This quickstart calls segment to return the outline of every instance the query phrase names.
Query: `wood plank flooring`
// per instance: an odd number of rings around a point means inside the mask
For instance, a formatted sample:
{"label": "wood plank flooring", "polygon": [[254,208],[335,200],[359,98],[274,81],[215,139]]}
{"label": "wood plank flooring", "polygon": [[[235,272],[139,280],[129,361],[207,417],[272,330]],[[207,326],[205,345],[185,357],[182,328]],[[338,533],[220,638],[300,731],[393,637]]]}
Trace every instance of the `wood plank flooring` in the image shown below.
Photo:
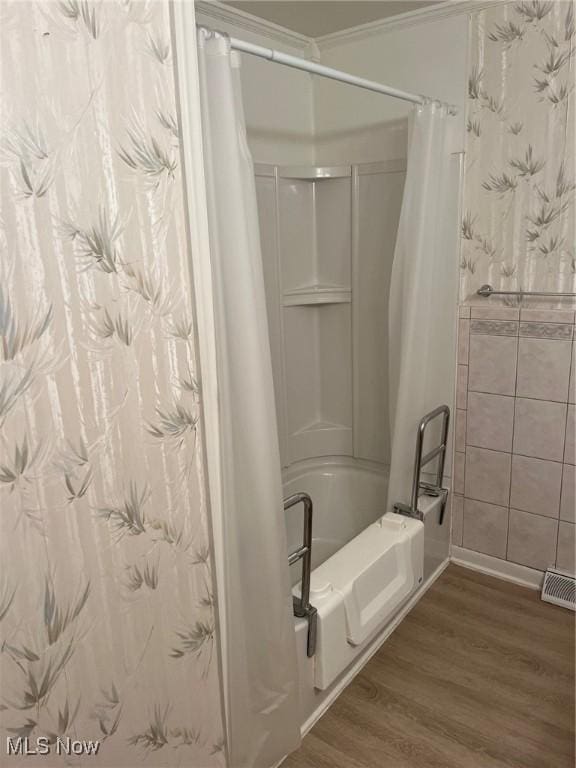
{"label": "wood plank flooring", "polygon": [[451,565],[305,738],[300,749],[287,758],[282,768],[574,768],[575,670],[575,617],[573,612],[541,602],[539,593]]}

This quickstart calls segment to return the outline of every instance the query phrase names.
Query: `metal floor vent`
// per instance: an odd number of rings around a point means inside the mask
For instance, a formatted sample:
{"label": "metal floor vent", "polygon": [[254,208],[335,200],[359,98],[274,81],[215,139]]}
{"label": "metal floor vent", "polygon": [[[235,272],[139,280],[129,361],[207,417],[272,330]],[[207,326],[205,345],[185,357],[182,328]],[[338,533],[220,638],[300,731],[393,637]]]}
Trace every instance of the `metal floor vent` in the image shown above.
{"label": "metal floor vent", "polygon": [[574,610],[576,610],[576,577],[568,574],[552,570],[546,570],[541,596],[542,600]]}

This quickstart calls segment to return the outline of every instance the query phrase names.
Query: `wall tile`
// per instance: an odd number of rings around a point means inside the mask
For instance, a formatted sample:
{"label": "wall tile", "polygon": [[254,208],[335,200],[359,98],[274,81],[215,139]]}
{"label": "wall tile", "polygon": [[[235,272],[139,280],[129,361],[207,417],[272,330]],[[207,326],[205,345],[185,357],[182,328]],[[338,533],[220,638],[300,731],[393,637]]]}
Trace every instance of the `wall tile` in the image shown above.
{"label": "wall tile", "polygon": [[485,394],[470,392],[468,396],[468,405],[466,435],[467,445],[487,448],[495,450],[511,452],[512,447],[513,426],[514,418],[514,398],[508,396]]}
{"label": "wall tile", "polygon": [[562,489],[560,509],[560,518],[565,521],[576,523],[576,469],[574,465],[564,464],[562,478]]}
{"label": "wall tile", "polygon": [[543,570],[554,565],[556,558],[556,546],[558,531],[558,521],[548,518],[514,509],[510,509],[507,556],[507,560],[530,567]]}
{"label": "wall tile", "polygon": [[567,402],[568,389],[571,359],[571,342],[554,340],[521,338],[519,341],[518,358],[517,385],[516,392],[518,396],[563,402]]}
{"label": "wall tile", "polygon": [[540,323],[547,322],[553,323],[570,324],[574,322],[574,311],[570,310],[553,310],[531,309],[521,309],[520,314],[520,320],[524,321]]}
{"label": "wall tile", "polygon": [[465,365],[457,365],[457,372],[456,395],[456,408],[466,409],[467,405],[467,396],[468,382],[469,368]]}
{"label": "wall tile", "polygon": [[468,447],[466,453],[465,478],[465,497],[504,506],[508,505],[509,499],[511,468],[511,454],[478,448]]}
{"label": "wall tile", "polygon": [[513,451],[518,454],[557,461],[562,461],[567,406],[561,403],[521,398],[516,398],[514,430]]}
{"label": "wall tile", "polygon": [[471,306],[471,318],[475,319],[496,320],[519,320],[519,309],[517,308],[506,307],[499,304],[495,304],[491,306]]}
{"label": "wall tile", "polygon": [[457,495],[452,495],[452,518],[451,543],[457,546],[462,546],[463,522],[463,516],[464,500],[463,496]]}
{"label": "wall tile", "polygon": [[572,356],[571,367],[570,380],[568,400],[569,403],[576,403],[576,342],[573,342],[572,349]]}
{"label": "wall tile", "polygon": [[468,365],[469,349],[469,343],[470,321],[467,319],[460,319],[458,325],[458,362],[465,365]]}
{"label": "wall tile", "polygon": [[466,430],[467,414],[466,410],[458,409],[456,411],[455,436],[455,450],[463,452],[465,451],[466,443]]}
{"label": "wall tile", "polygon": [[469,390],[494,394],[515,395],[517,349],[518,343],[517,338],[479,335],[471,335],[470,342],[469,374],[468,383]]}
{"label": "wall tile", "polygon": [[457,494],[463,494],[465,486],[464,480],[465,478],[465,453],[455,452],[454,457],[454,476],[453,480],[454,486],[454,492]]}
{"label": "wall tile", "polygon": [[473,334],[495,335],[504,336],[518,336],[518,322],[514,321],[497,321],[473,319],[470,324],[470,332]]}
{"label": "wall tile", "polygon": [[571,340],[573,337],[573,325],[565,324],[539,323],[520,322],[519,336],[543,338],[544,339],[556,339]]}
{"label": "wall tile", "polygon": [[569,464],[576,464],[575,454],[576,432],[576,405],[568,405],[567,410],[565,441],[564,461]]}
{"label": "wall tile", "polygon": [[576,574],[576,525],[561,521],[559,525],[557,550],[556,567],[560,570],[565,571],[572,574]]}
{"label": "wall tile", "polygon": [[554,462],[514,455],[512,459],[512,472],[510,506],[521,510],[555,518],[559,516],[560,499],[562,480],[562,465]]}
{"label": "wall tile", "polygon": [[464,499],[463,528],[463,546],[469,549],[503,559],[506,557],[506,550],[508,519],[508,509],[503,507],[472,500]]}

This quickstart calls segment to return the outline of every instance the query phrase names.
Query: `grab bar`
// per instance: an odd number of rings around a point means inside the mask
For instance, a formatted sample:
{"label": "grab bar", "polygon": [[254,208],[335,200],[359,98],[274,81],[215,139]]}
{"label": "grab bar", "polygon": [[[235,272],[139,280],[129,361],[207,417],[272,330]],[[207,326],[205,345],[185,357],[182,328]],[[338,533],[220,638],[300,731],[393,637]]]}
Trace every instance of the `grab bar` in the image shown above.
{"label": "grab bar", "polygon": [[520,290],[516,291],[504,290],[494,290],[492,286],[488,284],[484,284],[481,288],[477,290],[477,295],[488,297],[494,295],[532,296],[549,297],[555,298],[558,297],[576,297],[576,293],[554,292],[530,291],[524,291]]}
{"label": "grab bar", "polygon": [[317,610],[309,603],[311,571],[312,539],[313,507],[311,498],[307,493],[299,492],[284,499],[284,511],[300,503],[304,505],[303,545],[288,556],[288,565],[292,565],[302,559],[301,589],[300,597],[293,596],[293,610],[296,617],[308,619],[307,656],[311,657],[315,654],[317,627]]}
{"label": "grab bar", "polygon": [[[424,416],[418,425],[410,505],[398,502],[393,505],[394,512],[423,520],[423,515],[418,509],[418,497],[421,490],[427,495],[434,496],[443,496],[438,525],[442,525],[448,492],[442,485],[447,448],[450,417],[450,408],[446,405],[441,405]],[[424,437],[427,425],[441,414],[443,419],[441,443],[436,447],[423,456]],[[439,455],[439,458],[435,483],[421,482],[420,477],[422,468]]]}

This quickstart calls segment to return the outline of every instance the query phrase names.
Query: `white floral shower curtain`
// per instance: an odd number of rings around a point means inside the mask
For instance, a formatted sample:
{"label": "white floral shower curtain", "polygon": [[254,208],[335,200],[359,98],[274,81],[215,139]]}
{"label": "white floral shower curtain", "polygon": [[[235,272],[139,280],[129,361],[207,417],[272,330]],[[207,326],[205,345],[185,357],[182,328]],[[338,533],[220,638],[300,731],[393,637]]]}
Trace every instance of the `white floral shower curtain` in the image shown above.
{"label": "white floral shower curtain", "polygon": [[[0,716],[3,752],[7,738],[49,736],[101,742],[89,764],[120,768],[141,763],[206,767],[224,764],[218,655],[200,424],[200,386],[197,378],[192,305],[167,2],[25,2],[2,3],[0,185],[0,560]],[[40,758],[13,757],[11,765],[36,764]],[[65,764],[66,757],[53,754],[49,765]]]}
{"label": "white floral shower curtain", "polygon": [[446,107],[435,101],[414,108],[411,119],[407,172],[395,250],[390,289],[389,320],[390,420],[392,427],[391,463],[388,497],[388,510],[395,502],[410,503],[417,427],[421,418],[437,406],[452,401],[454,349],[452,345],[457,291],[457,265],[454,249],[448,247],[447,226],[454,217],[448,201],[449,179],[448,116]]}
{"label": "white floral shower curtain", "polygon": [[225,616],[224,661],[228,702],[229,761],[234,768],[268,768],[299,745],[298,683],[292,601],[287,562],[287,547],[282,501],[281,472],[253,166],[247,145],[239,75],[240,56],[231,52],[228,37],[199,29],[198,41],[205,159],[208,195],[218,377],[220,467],[221,483],[216,490],[221,496],[224,560],[224,583],[220,585]]}

